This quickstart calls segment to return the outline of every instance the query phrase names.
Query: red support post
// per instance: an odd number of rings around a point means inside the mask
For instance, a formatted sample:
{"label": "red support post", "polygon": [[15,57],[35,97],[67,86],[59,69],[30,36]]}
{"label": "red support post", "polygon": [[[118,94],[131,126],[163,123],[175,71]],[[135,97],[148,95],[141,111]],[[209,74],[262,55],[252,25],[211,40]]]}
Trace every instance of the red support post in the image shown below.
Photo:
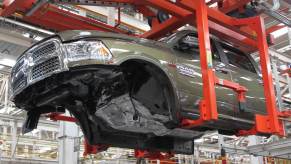
{"label": "red support post", "polygon": [[[83,156],[86,156],[90,154],[96,154],[103,151],[105,151],[111,146],[104,144],[90,145],[86,139],[84,141],[84,149],[85,149],[83,153]],[[73,117],[63,115],[60,113],[51,113],[47,115],[51,120],[56,121],[60,121],[73,122],[77,122],[77,119]]]}
{"label": "red support post", "polygon": [[[260,63],[262,68],[262,72],[264,84],[264,92],[266,100],[266,111],[267,115],[259,115],[257,114],[255,118],[255,125],[251,130],[247,131],[243,130],[244,131],[240,131],[238,135],[261,134],[274,134],[282,136],[285,135],[284,132],[282,120],[279,119],[278,114],[278,110],[276,106],[276,100],[274,88],[273,83],[272,73],[270,59],[268,50],[268,46],[266,38],[266,32],[264,26],[264,22],[262,18],[258,16],[258,17],[253,18],[248,22],[252,22],[251,27],[256,31],[257,37],[257,44],[259,52],[260,59]],[[247,19],[243,19],[245,20],[241,23],[247,23]]]}
{"label": "red support post", "polygon": [[257,23],[255,27],[254,27],[257,33],[257,40],[260,58],[260,63],[262,68],[262,72],[264,84],[264,90],[266,101],[266,106],[267,116],[261,116],[257,115],[256,118],[256,127],[258,131],[259,132],[263,132],[272,133],[280,135],[284,135],[281,128],[282,127],[282,123],[278,118],[278,111],[276,105],[276,100],[274,88],[273,83],[273,79],[270,60],[268,49],[268,46],[266,38],[266,34],[264,26],[264,22],[262,18],[261,17],[257,17]]}
{"label": "red support post", "polygon": [[86,139],[84,141],[84,150],[83,155],[84,157],[91,154],[96,154],[107,150],[110,146],[108,145],[102,144],[94,145],[90,145]]}
{"label": "red support post", "polygon": [[213,120],[217,120],[218,118],[216,99],[215,86],[215,79],[214,81],[215,74],[213,70],[212,56],[210,40],[209,34],[208,17],[207,5],[206,5],[204,0],[197,0],[193,2],[197,9],[196,11],[197,19],[196,17],[199,43],[200,55],[200,59],[202,76],[203,86],[203,97],[202,110],[203,110],[207,111],[205,116],[199,116],[204,119],[208,121]]}
{"label": "red support post", "polygon": [[152,160],[166,160],[171,158],[175,155],[172,153],[162,153],[158,151],[154,151],[140,150],[135,149],[134,154],[136,158],[146,158]]}
{"label": "red support post", "polygon": [[51,113],[46,116],[49,117],[51,120],[56,121],[62,121],[73,122],[77,122],[76,118],[68,116],[63,115],[59,113]]}
{"label": "red support post", "polygon": [[202,77],[203,87],[203,98],[200,103],[200,118],[197,120],[190,120],[186,119],[182,121],[182,126],[185,128],[189,128],[197,126],[202,124],[206,121],[213,121],[218,119],[217,104],[216,104],[215,81],[215,74],[213,70],[212,56],[209,31],[208,20],[207,10],[207,6],[204,0],[195,0],[193,5],[196,6],[196,15],[197,27],[199,43],[200,55],[200,60]]}

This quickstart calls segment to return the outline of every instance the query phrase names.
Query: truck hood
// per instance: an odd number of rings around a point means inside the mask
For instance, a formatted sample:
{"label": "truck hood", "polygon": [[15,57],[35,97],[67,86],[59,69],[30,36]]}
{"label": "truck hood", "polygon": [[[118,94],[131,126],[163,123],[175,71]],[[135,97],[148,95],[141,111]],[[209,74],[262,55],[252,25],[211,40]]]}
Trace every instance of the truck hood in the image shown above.
{"label": "truck hood", "polygon": [[92,30],[67,30],[69,31],[65,31],[58,33],[58,34],[62,40],[62,41],[66,42],[67,41],[79,39],[89,37],[107,38],[112,38],[126,40],[132,41],[136,41],[140,39],[140,38],[133,37],[128,35],[115,33],[107,32],[103,32]]}
{"label": "truck hood", "polygon": [[101,40],[105,38],[122,40],[132,42],[146,46],[158,48],[166,50],[166,49],[169,50],[169,45],[165,44],[165,43],[147,39],[135,37],[123,34],[114,33],[108,32],[103,32],[91,30],[68,30],[70,31],[65,31],[58,33],[58,35],[62,40],[64,42],[90,37],[100,38]]}

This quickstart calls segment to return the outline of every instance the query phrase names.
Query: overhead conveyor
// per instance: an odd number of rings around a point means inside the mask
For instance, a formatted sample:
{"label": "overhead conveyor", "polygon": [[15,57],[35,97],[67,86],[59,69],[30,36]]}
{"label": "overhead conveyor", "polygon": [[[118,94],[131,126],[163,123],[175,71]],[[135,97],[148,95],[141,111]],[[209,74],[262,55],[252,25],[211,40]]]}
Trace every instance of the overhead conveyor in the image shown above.
{"label": "overhead conveyor", "polygon": [[[237,98],[242,106],[245,102],[245,95],[247,88],[231,81],[217,78],[213,69],[211,57],[212,55],[209,34],[210,33],[233,43],[241,49],[248,52],[259,51],[260,63],[262,70],[266,103],[266,115],[256,114],[254,128],[247,130],[240,130],[237,135],[269,135],[273,134],[283,136],[285,135],[282,118],[290,117],[290,111],[286,110],[278,111],[276,104],[276,98],[274,88],[267,40],[266,35],[285,26],[275,26],[265,30],[264,21],[260,16],[255,16],[247,18],[234,18],[226,14],[235,10],[244,10],[245,5],[249,3],[249,0],[235,1],[237,0],[226,0],[222,1],[212,0],[207,3],[203,0],[176,0],[176,2],[165,0],[90,0],[83,1],[81,0],[54,0],[50,1],[22,0],[4,0],[1,15],[7,17],[12,16],[16,16],[24,21],[58,31],[73,29],[86,29],[122,33],[127,34],[127,32],[118,28],[78,15],[62,10],[53,4],[60,3],[78,5],[91,5],[102,6],[125,7],[133,7],[139,12],[148,17],[152,17],[152,25],[150,30],[139,36],[140,37],[152,39],[158,39],[175,30],[187,24],[197,27],[200,51],[200,60],[203,85],[203,98],[200,103],[200,118],[197,120],[184,119],[181,123],[181,127],[188,128],[199,126],[211,121],[217,121],[218,115],[216,100],[215,86],[218,85],[231,89],[237,93]],[[171,15],[170,18],[162,22],[158,21],[157,14],[150,8],[155,8]],[[207,6],[218,2],[218,7],[211,7]]]}

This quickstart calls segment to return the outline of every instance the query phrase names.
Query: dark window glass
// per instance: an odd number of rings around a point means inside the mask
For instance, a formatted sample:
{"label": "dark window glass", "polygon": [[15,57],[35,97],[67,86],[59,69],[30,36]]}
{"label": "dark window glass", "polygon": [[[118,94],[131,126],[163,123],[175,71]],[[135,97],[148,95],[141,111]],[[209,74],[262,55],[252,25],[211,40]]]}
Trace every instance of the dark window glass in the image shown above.
{"label": "dark window glass", "polygon": [[212,57],[214,61],[221,61],[218,51],[217,52],[216,48],[212,48]]}
{"label": "dark window glass", "polygon": [[250,60],[244,53],[237,51],[234,50],[228,47],[222,47],[224,48],[223,50],[226,55],[228,59],[230,64],[236,66],[236,67],[244,69],[254,73],[256,73],[256,72],[253,65]]}
{"label": "dark window glass", "polygon": [[160,42],[169,43],[171,43],[176,37],[176,33],[175,33],[173,34],[172,34],[169,36],[159,39]]}
{"label": "dark window glass", "polygon": [[[193,33],[193,35],[188,35],[181,39],[180,41],[180,45],[186,44],[188,44],[184,46],[186,47],[184,51],[184,52],[189,54],[190,55],[196,55],[200,56],[199,46],[199,42],[197,36],[196,37]],[[221,61],[220,58],[219,54],[218,53],[215,48],[214,50],[212,47],[212,59],[216,61]],[[184,43],[181,43],[182,42]]]}

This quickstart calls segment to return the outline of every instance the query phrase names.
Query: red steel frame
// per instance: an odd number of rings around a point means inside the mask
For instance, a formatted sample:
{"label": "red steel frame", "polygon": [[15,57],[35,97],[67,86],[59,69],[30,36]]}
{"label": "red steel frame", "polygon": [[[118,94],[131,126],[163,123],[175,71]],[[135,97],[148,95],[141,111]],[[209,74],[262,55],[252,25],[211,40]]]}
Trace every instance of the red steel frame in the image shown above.
{"label": "red steel frame", "polygon": [[[242,45],[241,49],[252,51],[259,50],[260,59],[262,70],[266,103],[266,115],[256,115],[254,128],[247,130],[243,130],[239,131],[238,135],[262,134],[274,134],[284,136],[284,131],[282,121],[279,117],[290,115],[277,111],[275,95],[273,83],[271,67],[266,38],[266,32],[263,19],[259,16],[248,18],[239,19],[227,16],[225,13],[236,9],[242,10],[245,4],[249,2],[248,0],[239,1],[233,0],[223,0],[225,1],[213,0],[208,3],[210,4],[218,2],[218,8],[209,8],[204,0],[179,0],[175,3],[165,0],[96,0],[94,1],[103,2],[105,6],[111,3],[124,4],[129,4],[136,7],[137,10],[146,16],[155,16],[154,12],[148,6],[167,12],[173,16],[171,18],[160,24],[155,17],[151,29],[140,36],[151,39],[157,39],[174,30],[186,24],[196,25],[198,33],[200,50],[200,55],[203,86],[203,98],[200,103],[200,118],[197,120],[192,120],[186,119],[182,120],[181,126],[185,128],[190,128],[202,125],[206,122],[218,120],[218,115],[216,101],[215,86],[218,85],[233,89],[238,95],[238,101],[244,104],[245,98],[246,88],[236,83],[222,79],[217,78],[213,69],[211,55],[212,54],[209,36],[210,32],[237,45]],[[45,26],[51,29],[59,30],[70,29],[92,29],[104,31],[112,31],[120,33],[126,33],[126,32],[99,22],[64,11],[50,4],[43,6],[31,16],[26,17],[24,13],[31,7],[35,0],[4,0],[4,7],[0,14],[3,16],[10,16],[15,13],[19,13],[23,15],[23,20],[31,23]],[[266,31],[269,33],[276,29],[283,28],[278,26],[270,28]],[[54,1],[59,2],[59,0]]]}
{"label": "red steel frame", "polygon": [[173,153],[166,153],[156,152],[152,152],[144,150],[135,150],[135,157],[138,158],[146,158],[152,160],[158,160],[156,159],[162,160],[166,160],[171,158],[175,156],[174,155]]}
{"label": "red steel frame", "polygon": [[[85,149],[83,153],[83,156],[86,156],[90,154],[96,154],[103,151],[107,150],[107,149],[111,146],[103,144],[94,145],[90,145],[86,139],[84,141],[84,149]],[[74,122],[74,123],[78,121],[73,117],[63,115],[59,113],[51,113],[47,115],[51,120],[55,121],[59,121]]]}
{"label": "red steel frame", "polygon": [[[135,149],[135,151],[134,153],[136,158],[147,158],[153,160],[158,160],[156,159],[162,160],[166,160],[171,158],[175,155],[174,154],[170,152],[168,153],[162,153],[158,151],[152,152],[145,150],[141,150]],[[110,146],[111,145],[102,144],[94,145],[90,145],[87,140],[84,140],[84,149],[83,156],[86,156],[92,154],[96,154],[107,150]],[[77,120],[73,117],[63,115],[60,113],[51,113],[47,115],[47,117],[54,121],[60,121],[73,122],[77,122]]]}

